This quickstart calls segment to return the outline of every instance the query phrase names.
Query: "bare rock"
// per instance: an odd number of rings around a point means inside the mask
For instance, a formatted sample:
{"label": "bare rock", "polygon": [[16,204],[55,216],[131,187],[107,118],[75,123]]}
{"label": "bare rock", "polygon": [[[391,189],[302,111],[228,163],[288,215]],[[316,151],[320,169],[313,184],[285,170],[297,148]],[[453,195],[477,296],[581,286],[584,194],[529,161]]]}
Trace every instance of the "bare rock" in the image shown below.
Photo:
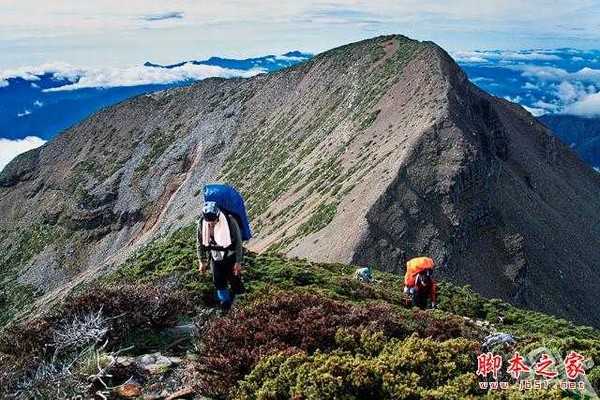
{"label": "bare rock", "polygon": [[154,353],[141,356],[136,361],[139,368],[143,371],[152,375],[164,373],[169,370],[174,363],[169,357],[164,356],[159,353]]}
{"label": "bare rock", "polygon": [[136,398],[142,395],[143,391],[142,386],[135,382],[128,382],[124,384],[117,387],[113,390],[116,395],[123,398]]}

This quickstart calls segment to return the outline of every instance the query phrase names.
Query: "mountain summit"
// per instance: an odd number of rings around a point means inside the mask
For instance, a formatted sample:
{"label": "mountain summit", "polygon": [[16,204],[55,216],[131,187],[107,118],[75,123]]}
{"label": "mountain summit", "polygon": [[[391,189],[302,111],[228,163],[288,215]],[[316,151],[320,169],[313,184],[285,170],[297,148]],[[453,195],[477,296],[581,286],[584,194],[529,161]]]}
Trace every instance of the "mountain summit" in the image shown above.
{"label": "mountain summit", "polygon": [[600,177],[520,106],[489,95],[472,85],[454,61],[437,45],[400,36],[384,36],[332,49],[292,68],[247,79],[211,79],[186,87],[141,96],[106,109],[68,130],[44,146],[19,156],[0,174],[0,209],[4,320],[12,317],[16,309],[38,298],[39,304],[99,275],[157,237],[192,223],[200,211],[202,184],[214,180],[230,182],[245,194],[256,237],[248,246],[257,251],[271,250],[315,260],[370,264],[387,271],[402,272],[405,259],[427,253],[440,263],[439,274],[455,283],[470,284],[477,292],[600,327],[600,315],[595,296],[600,288]]}

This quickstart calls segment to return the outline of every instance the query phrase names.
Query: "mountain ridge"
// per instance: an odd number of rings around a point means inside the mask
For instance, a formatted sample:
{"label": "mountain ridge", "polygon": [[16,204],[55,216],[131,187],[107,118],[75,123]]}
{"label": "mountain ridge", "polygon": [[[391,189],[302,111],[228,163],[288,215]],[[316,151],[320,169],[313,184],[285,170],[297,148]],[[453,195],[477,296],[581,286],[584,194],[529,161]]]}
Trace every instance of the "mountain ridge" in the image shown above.
{"label": "mountain ridge", "polygon": [[[109,108],[80,123],[41,148],[16,158],[0,175],[0,247],[8,249],[2,263],[6,308],[13,310],[37,299],[40,306],[80,283],[103,274],[152,239],[192,222],[200,209],[200,184],[217,179],[235,184],[245,196],[258,238],[249,244],[255,250],[269,249],[312,259],[371,264],[388,271],[400,272],[405,258],[424,253],[432,255],[441,264],[440,275],[460,284],[471,283],[477,292],[598,326],[600,316],[590,311],[599,280],[594,266],[600,234],[594,224],[599,218],[593,207],[599,200],[600,178],[521,108],[488,95],[469,83],[463,72],[442,49],[430,42],[416,42],[402,36],[383,36],[327,51],[298,66],[249,79],[208,79],[188,87],[140,96]],[[29,296],[15,294],[14,282]],[[563,273],[565,283],[552,280]],[[556,194],[569,194],[568,203]],[[568,265],[574,258],[579,264],[574,268]],[[581,210],[567,209],[566,203]]]}
{"label": "mountain ridge", "polygon": [[[235,59],[217,56],[213,56],[204,60],[193,60],[185,61],[173,64],[164,65],[153,63],[149,61],[144,62],[144,66],[171,69],[189,63],[197,65],[208,65],[219,66],[224,68],[239,69],[247,70],[246,69],[266,67],[272,66],[275,61],[279,61],[279,68],[285,68],[294,65],[298,62],[306,61],[312,57],[312,54],[302,52],[295,50],[279,55],[269,54],[264,56],[241,59]],[[267,68],[269,71],[273,68]]]}

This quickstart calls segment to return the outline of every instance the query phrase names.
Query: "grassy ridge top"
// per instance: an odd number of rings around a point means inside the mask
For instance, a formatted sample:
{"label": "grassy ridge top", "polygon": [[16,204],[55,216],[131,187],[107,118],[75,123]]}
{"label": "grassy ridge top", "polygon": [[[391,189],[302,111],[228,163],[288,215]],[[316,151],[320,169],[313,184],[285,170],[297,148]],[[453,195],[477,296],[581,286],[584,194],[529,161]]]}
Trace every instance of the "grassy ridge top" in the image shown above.
{"label": "grassy ridge top", "polygon": [[[542,346],[566,356],[567,351],[577,350],[592,358],[596,366],[600,361],[600,331],[590,327],[578,326],[566,320],[540,313],[515,307],[501,300],[483,298],[467,287],[458,287],[447,282],[440,282],[439,310],[428,311],[428,323],[434,326],[444,320],[458,320],[470,327],[474,320],[478,334],[466,335],[470,328],[463,328],[457,338],[470,339],[481,338],[490,331],[499,331],[514,334],[519,340],[517,349],[523,354]],[[295,293],[311,293],[326,299],[348,303],[361,307],[374,303],[389,305],[407,319],[421,319],[423,314],[407,314],[402,295],[403,281],[401,276],[383,272],[375,271],[376,284],[366,285],[358,282],[352,277],[356,267],[342,264],[316,263],[298,259],[289,259],[277,254],[250,254],[245,258],[246,270],[244,276],[249,293],[240,300],[240,306],[249,307],[282,291],[291,296]],[[210,304],[212,297],[212,288],[209,278],[196,273],[195,245],[193,239],[193,226],[179,231],[167,238],[154,242],[126,263],[108,280],[158,284],[177,275],[180,285]],[[290,362],[276,357],[264,361],[260,368],[270,367],[270,378],[263,376],[257,387],[256,374],[249,377],[250,382],[241,393],[249,393],[272,383],[269,379],[276,379],[273,368],[291,368]],[[304,358],[296,364],[308,368],[324,362],[325,355]],[[600,367],[596,367],[587,373],[596,389],[600,383]],[[472,363],[469,371],[461,369],[460,373],[474,372]],[[384,338],[383,343],[392,339]],[[448,326],[440,329],[452,329]]]}
{"label": "grassy ridge top", "polygon": [[[500,393],[483,391],[478,387],[479,378],[475,373],[480,341],[492,330],[511,333],[518,337],[517,350],[524,354],[542,346],[562,354],[575,349],[600,364],[600,331],[546,315],[517,308],[499,300],[482,298],[467,287],[460,288],[445,282],[440,282],[439,309],[424,311],[406,308],[402,295],[403,280],[401,276],[375,271],[375,284],[363,284],[353,278],[354,266],[318,263],[286,258],[277,254],[247,254],[244,278],[248,293],[240,297],[230,315],[211,319],[205,326],[202,334],[181,347],[178,354],[185,354],[184,368],[175,374],[181,385],[191,384],[197,392],[216,398],[256,399],[389,398],[441,399],[456,398],[522,398],[559,399],[576,395],[558,389],[521,392],[514,388]],[[0,357],[6,367],[0,369],[0,380],[10,378],[18,381],[40,365],[30,365],[30,358],[47,363],[53,360],[52,334],[75,317],[101,311],[110,321],[107,337],[110,343],[103,351],[127,348],[131,356],[156,351],[167,353],[174,350],[166,332],[177,324],[198,319],[208,307],[215,305],[211,277],[198,274],[193,225],[147,245],[117,270],[91,286],[81,288],[49,316],[5,331],[0,338]],[[587,370],[588,379],[597,390],[600,383],[600,367]],[[74,362],[74,376],[84,377],[89,358]],[[38,398],[58,398],[46,385]],[[62,382],[61,391],[81,383],[71,379]],[[112,385],[122,384],[114,373]]]}
{"label": "grassy ridge top", "polygon": [[[377,283],[373,285],[363,285],[354,280],[352,275],[357,267],[343,264],[316,263],[300,259],[290,259],[275,253],[248,254],[245,259],[245,279],[250,298],[259,297],[263,291],[300,289],[321,293],[335,299],[355,302],[379,300],[399,306],[403,304],[402,299],[403,277],[386,272],[374,271]],[[467,287],[459,287],[447,282],[440,282],[439,310],[466,317],[488,321],[501,329],[519,336],[589,339],[600,340],[600,331],[591,327],[579,326],[569,321],[545,314],[516,307],[498,299],[485,299]],[[212,291],[210,277],[198,275],[196,268],[195,226],[189,226],[148,245],[127,261],[114,273],[106,278],[106,282],[141,282],[158,284],[166,278],[178,277],[180,285],[205,298],[204,289]]]}

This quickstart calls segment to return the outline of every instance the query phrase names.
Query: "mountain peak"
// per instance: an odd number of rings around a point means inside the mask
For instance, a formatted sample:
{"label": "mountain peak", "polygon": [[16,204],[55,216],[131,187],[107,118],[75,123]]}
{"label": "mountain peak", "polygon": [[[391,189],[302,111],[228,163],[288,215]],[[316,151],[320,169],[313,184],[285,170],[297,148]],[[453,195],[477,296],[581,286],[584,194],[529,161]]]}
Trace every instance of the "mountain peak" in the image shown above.
{"label": "mountain peak", "polygon": [[[235,185],[245,196],[256,237],[248,246],[257,251],[276,251],[313,260],[373,265],[386,271],[401,272],[407,258],[428,253],[441,267],[438,273],[453,282],[472,285],[480,293],[587,323],[600,325],[594,295],[600,286],[599,266],[600,228],[600,178],[522,108],[493,97],[475,87],[443,49],[430,42],[420,42],[397,34],[365,40],[326,51],[297,66],[247,79],[209,79],[187,87],[140,96],[104,110],[62,134],[38,151],[34,173],[14,173],[9,186],[0,188],[0,217],[4,229],[0,245],[8,254],[3,268],[13,271],[11,281],[30,288],[41,303],[123,261],[131,253],[160,236],[193,222],[199,212],[202,183],[221,180]],[[19,304],[24,300],[15,293],[7,296],[7,304]]]}

